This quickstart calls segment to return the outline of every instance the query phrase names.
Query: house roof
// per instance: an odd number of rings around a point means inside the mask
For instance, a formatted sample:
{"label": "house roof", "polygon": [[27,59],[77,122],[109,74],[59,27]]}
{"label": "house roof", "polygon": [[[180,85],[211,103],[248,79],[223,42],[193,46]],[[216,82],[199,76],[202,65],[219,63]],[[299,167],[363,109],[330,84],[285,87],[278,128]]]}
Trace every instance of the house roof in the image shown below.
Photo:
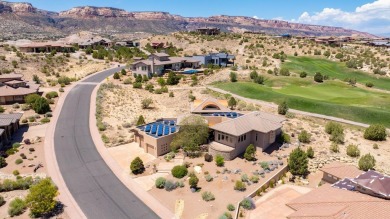
{"label": "house roof", "polygon": [[253,130],[265,133],[279,129],[282,125],[282,123],[285,119],[281,117],[273,115],[268,113],[255,111],[242,116],[235,119],[225,121],[217,124],[209,128],[237,136],[247,133]]}
{"label": "house roof", "polygon": [[[190,61],[188,62],[199,62],[201,61],[194,60],[190,58],[184,57],[169,57],[169,59],[165,61],[156,60],[155,58],[154,63],[155,66],[162,65],[166,65],[178,63]],[[136,64],[142,63],[149,66],[153,65],[151,60],[141,60],[139,61],[133,62],[132,65],[138,65]]]}
{"label": "house roof", "polygon": [[10,73],[8,74],[2,74],[0,75],[0,79],[16,79],[21,78],[25,75],[21,74],[15,73]]}
{"label": "house roof", "polygon": [[355,166],[350,164],[346,164],[337,162],[333,162],[333,163],[328,164],[323,167],[320,169],[321,171],[332,175],[337,177],[341,179],[346,178],[353,178],[363,173],[364,172],[360,170]]}
{"label": "house roof", "polygon": [[22,45],[21,44],[20,48],[29,48],[46,47],[66,47],[70,48],[73,46],[57,42],[33,42],[33,43]]}
{"label": "house roof", "polygon": [[6,84],[11,85],[26,82],[21,80],[14,80],[16,79],[4,82],[4,84]]}
{"label": "house roof", "polygon": [[8,114],[0,114],[0,119],[3,118],[3,119],[7,119],[20,120],[20,119],[23,115],[23,113],[12,113]]}
{"label": "house roof", "polygon": [[153,53],[152,55],[159,57],[169,57],[169,55],[165,53]]}
{"label": "house roof", "polygon": [[335,188],[325,184],[318,188],[293,200],[286,205],[297,211],[287,217],[287,218],[294,219],[322,218],[349,219],[365,219],[367,218],[384,219],[389,217],[390,202],[383,199],[378,198],[357,192],[354,192]]}
{"label": "house roof", "polygon": [[[202,100],[195,100],[192,105],[191,110],[192,113],[203,113],[222,112],[229,112],[231,111],[228,107],[227,108],[228,104],[226,100],[218,100],[214,98],[210,97],[209,98]],[[210,106],[211,105],[215,106],[220,109],[204,109],[208,106]]]}
{"label": "house roof", "polygon": [[11,118],[0,118],[0,127],[9,126],[13,121],[13,119]]}
{"label": "house roof", "polygon": [[22,87],[14,88],[7,85],[3,85],[5,86],[0,86],[0,96],[21,96],[36,93],[37,91],[36,89],[26,88]]}
{"label": "house roof", "polygon": [[382,174],[373,170],[368,170],[370,171],[365,172],[353,179],[351,179],[351,181],[365,188],[370,190],[379,195],[384,197],[385,198],[390,198],[390,177]]}

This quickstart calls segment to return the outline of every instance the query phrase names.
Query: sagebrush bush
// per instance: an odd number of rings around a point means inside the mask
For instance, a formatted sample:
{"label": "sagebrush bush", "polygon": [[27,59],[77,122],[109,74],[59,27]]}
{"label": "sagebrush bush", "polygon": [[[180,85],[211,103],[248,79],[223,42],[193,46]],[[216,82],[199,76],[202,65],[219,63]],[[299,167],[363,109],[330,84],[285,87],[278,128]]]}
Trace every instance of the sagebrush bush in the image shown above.
{"label": "sagebrush bush", "polygon": [[360,151],[357,145],[350,144],[347,148],[347,155],[351,156],[352,157],[359,157],[360,155]]}
{"label": "sagebrush bush", "polygon": [[11,201],[8,209],[8,213],[11,217],[19,215],[23,213],[27,207],[25,201],[19,198],[15,198],[15,199]]}
{"label": "sagebrush bush", "polygon": [[250,198],[246,198],[244,199],[240,202],[240,206],[241,206],[245,209],[249,210],[253,209],[254,205],[252,199]]}
{"label": "sagebrush bush", "polygon": [[375,125],[371,125],[365,130],[364,134],[364,138],[369,140],[378,141],[382,141],[386,140],[386,134],[387,136],[386,129],[383,125],[377,124]]}
{"label": "sagebrush bush", "polygon": [[367,171],[373,169],[375,167],[376,161],[374,157],[370,154],[365,154],[367,155],[363,155],[359,160],[358,165],[360,170]]}
{"label": "sagebrush bush", "polygon": [[171,171],[172,175],[176,178],[179,178],[180,179],[187,175],[188,171],[186,167],[182,165],[178,165],[174,167]]}
{"label": "sagebrush bush", "polygon": [[246,186],[241,180],[237,180],[235,183],[234,190],[240,191],[244,191],[246,190]]}
{"label": "sagebrush bush", "polygon": [[215,196],[210,192],[208,191],[206,191],[202,193],[202,199],[207,202],[210,201],[215,200]]}
{"label": "sagebrush bush", "polygon": [[310,143],[310,141],[311,135],[305,130],[303,130],[298,136],[298,140],[303,143]]}
{"label": "sagebrush bush", "polygon": [[155,182],[155,186],[160,189],[161,189],[165,187],[166,179],[164,177],[160,177],[158,178],[157,178]]}
{"label": "sagebrush bush", "polygon": [[168,179],[165,183],[164,188],[166,191],[171,191],[177,188],[176,183],[173,182],[169,180]]}
{"label": "sagebrush bush", "polygon": [[230,211],[234,211],[235,210],[235,206],[232,204],[228,204],[227,209]]}

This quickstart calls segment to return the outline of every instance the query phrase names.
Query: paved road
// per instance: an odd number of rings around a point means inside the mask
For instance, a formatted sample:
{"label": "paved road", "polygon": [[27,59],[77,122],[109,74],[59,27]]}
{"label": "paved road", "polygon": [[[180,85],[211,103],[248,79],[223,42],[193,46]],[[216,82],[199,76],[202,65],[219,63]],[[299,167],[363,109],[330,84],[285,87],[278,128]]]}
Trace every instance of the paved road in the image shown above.
{"label": "paved road", "polygon": [[72,89],[66,98],[55,128],[54,141],[56,155],[59,168],[65,182],[70,192],[86,216],[92,219],[111,219],[132,218],[136,219],[140,218],[145,219],[158,218],[158,216],[141,201],[125,186],[121,182],[110,169],[106,164],[98,152],[91,137],[89,127],[89,118],[91,95],[93,90],[97,84],[122,68],[117,68],[105,71],[86,79]]}

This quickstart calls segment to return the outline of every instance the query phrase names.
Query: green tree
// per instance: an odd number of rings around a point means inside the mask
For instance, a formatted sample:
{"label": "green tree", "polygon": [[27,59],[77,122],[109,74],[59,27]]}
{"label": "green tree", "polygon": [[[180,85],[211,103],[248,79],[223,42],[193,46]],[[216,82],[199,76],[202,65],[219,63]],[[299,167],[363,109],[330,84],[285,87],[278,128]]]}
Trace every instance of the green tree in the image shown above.
{"label": "green tree", "polygon": [[2,168],[8,165],[7,164],[7,163],[5,158],[1,156],[0,159],[0,168]]}
{"label": "green tree", "polygon": [[308,172],[308,158],[306,153],[299,147],[298,147],[291,152],[289,156],[288,165],[290,172],[294,175],[299,175],[303,176],[307,174]]}
{"label": "green tree", "polygon": [[182,147],[185,151],[191,155],[192,152],[196,152],[200,150],[200,145],[206,143],[209,135],[209,130],[207,122],[205,121],[203,117],[196,115],[192,115],[183,119],[180,123],[180,128],[179,132],[175,135],[171,144],[171,148],[174,150]]}
{"label": "green tree", "polygon": [[198,177],[194,174],[193,173],[189,179],[189,184],[191,188],[197,188],[198,183],[199,181]]}
{"label": "green tree", "polygon": [[284,101],[278,105],[278,113],[282,115],[286,115],[289,109],[289,108],[286,101]]}
{"label": "green tree", "polygon": [[230,81],[233,82],[237,82],[237,73],[233,72],[230,72]]}
{"label": "green tree", "polygon": [[309,159],[310,157],[311,159],[314,158],[314,151],[312,147],[311,146],[307,149],[306,153]]}
{"label": "green tree", "polygon": [[255,79],[254,77],[254,82],[258,84],[264,84],[265,78],[262,76],[261,75],[257,76]]}
{"label": "green tree", "polygon": [[41,97],[37,99],[32,105],[33,110],[37,113],[40,114],[44,114],[50,111],[51,110],[50,107],[48,100],[45,98]]}
{"label": "green tree", "polygon": [[386,129],[383,125],[377,124],[374,125],[370,125],[365,131],[364,134],[364,138],[369,140],[378,141],[382,141],[386,140],[386,134],[387,136]]}
{"label": "green tree", "polygon": [[290,76],[290,74],[289,69],[282,67],[280,70],[280,75],[285,76]]}
{"label": "green tree", "polygon": [[162,87],[166,85],[166,82],[164,78],[160,77],[157,79],[158,84]]}
{"label": "green tree", "polygon": [[331,135],[329,139],[334,142],[340,144],[344,143],[344,131],[342,125],[338,123],[334,122],[330,121],[332,122],[328,122],[325,127],[325,132]]}
{"label": "green tree", "polygon": [[145,124],[145,120],[143,116],[144,115],[140,115],[138,119],[136,124],[137,126]]}
{"label": "green tree", "polygon": [[115,74],[114,72],[113,78],[117,80],[120,79],[120,76],[118,72],[116,72]]}
{"label": "green tree", "polygon": [[310,141],[311,135],[305,130],[303,130],[298,136],[298,140],[303,143],[310,143]]}
{"label": "green tree", "polygon": [[255,158],[256,153],[256,149],[254,145],[252,144],[250,144],[246,149],[245,154],[244,152],[244,157],[246,160],[251,161],[256,160],[256,156]]}
{"label": "green tree", "polygon": [[178,84],[180,80],[180,76],[177,76],[176,73],[172,72],[169,72],[168,77],[166,83],[169,85],[176,85]]}
{"label": "green tree", "polygon": [[0,113],[4,113],[5,112],[5,108],[1,106],[0,107]]}
{"label": "green tree", "polygon": [[126,70],[124,69],[122,69],[121,72],[122,75],[126,75]]}
{"label": "green tree", "polygon": [[250,74],[250,78],[253,80],[258,77],[258,75],[257,71],[252,71]]}
{"label": "green tree", "polygon": [[36,94],[30,94],[26,96],[25,99],[25,103],[30,105],[31,107],[35,102],[35,101],[41,97],[40,95]]}
{"label": "green tree", "polygon": [[307,73],[304,71],[300,73],[300,77],[302,78],[306,78],[307,77]]}
{"label": "green tree", "polygon": [[130,168],[133,174],[139,174],[143,173],[145,169],[144,166],[142,159],[141,159],[138,157],[136,157],[131,163]]}
{"label": "green tree", "polygon": [[321,73],[317,72],[316,74],[315,72],[314,81],[315,81],[319,83],[322,83],[324,79],[323,75]]}
{"label": "green tree", "polygon": [[234,97],[230,97],[229,102],[228,100],[228,105],[232,110],[237,104],[237,102],[235,98]]}
{"label": "green tree", "polygon": [[26,198],[26,202],[30,209],[31,213],[34,217],[39,217],[49,213],[54,209],[57,203],[55,199],[58,194],[58,190],[57,188],[53,183],[50,178],[46,178],[41,180],[36,184],[30,187],[29,192],[29,193]]}
{"label": "green tree", "polygon": [[367,171],[372,169],[375,167],[376,161],[374,157],[370,154],[364,154],[359,160],[358,165],[360,170]]}
{"label": "green tree", "polygon": [[171,171],[172,175],[176,178],[179,178],[180,179],[187,175],[188,171],[186,167],[183,165],[178,165],[174,167],[173,167]]}

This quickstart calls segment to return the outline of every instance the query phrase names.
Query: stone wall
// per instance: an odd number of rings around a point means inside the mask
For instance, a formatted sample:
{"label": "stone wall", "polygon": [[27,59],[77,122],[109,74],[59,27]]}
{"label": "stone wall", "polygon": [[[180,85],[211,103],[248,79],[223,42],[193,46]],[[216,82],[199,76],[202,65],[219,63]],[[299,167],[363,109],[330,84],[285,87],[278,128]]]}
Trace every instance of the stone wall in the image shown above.
{"label": "stone wall", "polygon": [[211,154],[215,159],[216,155],[220,155],[225,158],[224,159],[225,161],[229,161],[235,158],[233,155],[233,153],[234,151],[231,152],[221,151],[215,149],[210,146],[208,151],[210,155]]}

